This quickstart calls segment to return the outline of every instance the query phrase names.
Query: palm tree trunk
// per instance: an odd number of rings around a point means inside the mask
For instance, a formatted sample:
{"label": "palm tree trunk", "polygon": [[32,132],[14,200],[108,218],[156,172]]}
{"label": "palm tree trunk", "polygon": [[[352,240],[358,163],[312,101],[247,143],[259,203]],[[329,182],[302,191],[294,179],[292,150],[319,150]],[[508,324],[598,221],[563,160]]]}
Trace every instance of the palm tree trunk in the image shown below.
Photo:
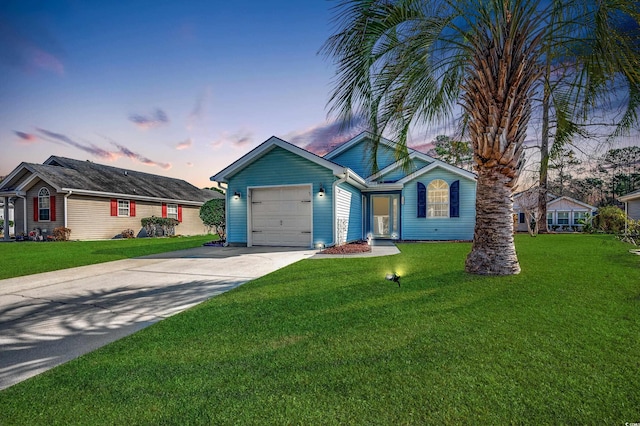
{"label": "palm tree trunk", "polygon": [[510,182],[512,179],[499,172],[496,167],[477,167],[478,175],[476,202],[476,220],[472,250],[466,260],[466,272],[485,275],[508,275],[520,273],[520,268],[514,244],[513,229],[513,207],[512,190]]}

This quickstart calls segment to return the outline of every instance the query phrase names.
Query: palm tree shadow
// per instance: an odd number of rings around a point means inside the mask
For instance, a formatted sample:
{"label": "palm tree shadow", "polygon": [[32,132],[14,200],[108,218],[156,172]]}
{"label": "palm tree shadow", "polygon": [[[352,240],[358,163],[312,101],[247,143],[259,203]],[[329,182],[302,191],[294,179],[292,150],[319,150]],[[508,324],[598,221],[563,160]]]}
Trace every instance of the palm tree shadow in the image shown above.
{"label": "palm tree shadow", "polygon": [[5,388],[140,330],[152,324],[239,285],[244,281],[223,279],[186,281],[161,287],[155,286],[151,282],[147,288],[120,287],[108,290],[86,292],[80,295],[66,296],[56,300],[46,300],[26,297],[0,310],[0,390]]}

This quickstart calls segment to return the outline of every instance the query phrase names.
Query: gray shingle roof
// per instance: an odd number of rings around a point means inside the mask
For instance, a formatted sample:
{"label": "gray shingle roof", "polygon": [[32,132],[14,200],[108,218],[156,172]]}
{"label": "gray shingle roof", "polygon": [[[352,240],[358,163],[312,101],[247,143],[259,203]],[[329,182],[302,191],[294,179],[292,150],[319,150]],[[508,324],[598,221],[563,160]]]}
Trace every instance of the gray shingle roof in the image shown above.
{"label": "gray shingle roof", "polygon": [[46,181],[59,188],[138,196],[198,202],[204,202],[213,198],[224,198],[222,194],[214,191],[200,189],[183,180],[93,163],[89,161],[83,161],[62,157],[52,156],[42,164],[27,164],[32,169]]}

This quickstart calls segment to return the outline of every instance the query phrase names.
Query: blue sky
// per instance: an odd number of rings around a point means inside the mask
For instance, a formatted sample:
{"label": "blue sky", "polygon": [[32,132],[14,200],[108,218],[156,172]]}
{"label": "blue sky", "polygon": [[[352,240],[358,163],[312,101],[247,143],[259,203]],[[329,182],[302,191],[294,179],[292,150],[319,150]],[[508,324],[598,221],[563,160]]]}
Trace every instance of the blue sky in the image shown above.
{"label": "blue sky", "polygon": [[22,161],[40,163],[53,154],[181,178],[199,186],[210,186],[209,177],[272,135],[309,147],[335,143],[336,126],[327,120],[327,103],[334,67],[317,51],[332,31],[330,2],[323,0],[282,0],[234,2],[210,1],[167,2],[159,1],[110,2],[70,0],[9,0],[0,3],[0,133],[0,176],[7,174]]}

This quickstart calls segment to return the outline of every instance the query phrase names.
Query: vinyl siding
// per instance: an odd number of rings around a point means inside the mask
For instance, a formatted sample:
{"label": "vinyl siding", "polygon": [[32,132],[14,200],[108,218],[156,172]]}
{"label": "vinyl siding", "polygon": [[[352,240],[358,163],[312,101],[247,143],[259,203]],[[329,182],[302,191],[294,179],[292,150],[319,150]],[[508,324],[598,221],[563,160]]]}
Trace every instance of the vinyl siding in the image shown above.
{"label": "vinyl siding", "polygon": [[378,182],[395,182],[403,178],[409,174],[424,167],[430,163],[417,158],[414,158],[412,166],[409,173],[405,172],[401,166],[393,170],[377,179]]}
{"label": "vinyl siding", "polygon": [[[473,236],[475,223],[475,206],[476,182],[440,168],[436,168],[421,176],[406,183],[402,193],[404,198],[404,203],[402,207],[402,219],[401,238],[407,240],[471,240]],[[433,179],[442,179],[450,185],[456,180],[460,180],[460,216],[456,218],[417,218],[417,182],[422,182],[427,186]]]}
{"label": "vinyl siding", "polygon": [[[313,244],[323,244],[327,245],[333,242],[333,221],[332,184],[336,179],[331,171],[321,166],[281,148],[276,147],[240,171],[229,179],[227,194],[227,241],[231,244],[247,244],[247,219],[248,187],[256,187],[290,185],[312,185]],[[320,183],[325,188],[325,197],[318,197]],[[237,191],[241,192],[240,200],[233,200],[233,194]]]}
{"label": "vinyl siding", "polygon": [[[68,226],[71,230],[71,239],[88,240],[110,239],[119,236],[123,230],[132,229],[137,237],[142,230],[141,219],[153,216],[162,217],[162,202],[152,202],[136,200],[136,217],[119,217],[110,215],[110,198],[94,197],[71,195],[68,199]],[[199,217],[199,206],[183,206],[183,220],[175,229],[175,233],[181,235],[199,235],[206,234],[206,228]]]}
{"label": "vinyl siding", "polygon": [[[346,183],[339,183],[336,189],[336,226],[339,231],[338,243],[348,242],[362,239],[362,197],[360,191],[351,185]],[[344,229],[339,225],[342,220],[346,225]]]}
{"label": "vinyl siding", "polygon": [[638,200],[634,200],[628,201],[627,205],[628,213],[629,217],[635,220],[640,220],[640,199],[636,199]]}
{"label": "vinyl siding", "polygon": [[[371,160],[371,155],[369,147],[369,139],[364,139],[352,147],[330,160],[343,166],[348,167],[354,171],[363,178],[367,178],[373,174]],[[377,162],[378,170],[381,170],[395,162],[394,150],[386,145],[380,143],[377,153]]]}

